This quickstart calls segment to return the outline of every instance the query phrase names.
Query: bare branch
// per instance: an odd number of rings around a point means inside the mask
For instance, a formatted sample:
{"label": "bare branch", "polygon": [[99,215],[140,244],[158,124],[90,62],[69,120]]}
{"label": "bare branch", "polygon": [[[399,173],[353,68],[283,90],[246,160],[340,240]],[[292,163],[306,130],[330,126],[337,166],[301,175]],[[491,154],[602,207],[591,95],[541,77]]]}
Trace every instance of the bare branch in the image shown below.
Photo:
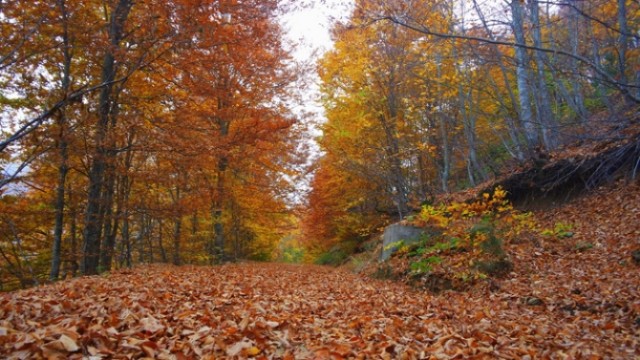
{"label": "bare branch", "polygon": [[513,47],[518,47],[531,50],[558,55],[562,55],[576,60],[592,69],[608,83],[629,99],[636,103],[640,104],[640,99],[628,90],[631,88],[638,88],[638,86],[617,81],[602,68],[587,58],[561,49],[554,49],[539,47],[507,41],[485,38],[474,36],[449,33],[441,33],[430,29],[420,24],[411,24],[395,17],[386,15],[375,18],[371,22],[388,21],[397,25],[423,34],[445,39],[451,39],[469,41],[475,41],[483,43]]}

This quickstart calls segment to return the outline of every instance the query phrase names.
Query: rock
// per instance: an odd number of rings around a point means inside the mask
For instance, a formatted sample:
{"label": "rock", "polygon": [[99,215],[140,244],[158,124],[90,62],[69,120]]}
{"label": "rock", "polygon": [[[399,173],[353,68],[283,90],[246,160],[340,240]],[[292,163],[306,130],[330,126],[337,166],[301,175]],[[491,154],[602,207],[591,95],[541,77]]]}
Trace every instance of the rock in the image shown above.
{"label": "rock", "polygon": [[383,248],[380,259],[382,261],[386,260],[403,245],[405,245],[419,242],[421,238],[425,233],[424,229],[418,227],[399,224],[393,224],[386,228],[383,235]]}

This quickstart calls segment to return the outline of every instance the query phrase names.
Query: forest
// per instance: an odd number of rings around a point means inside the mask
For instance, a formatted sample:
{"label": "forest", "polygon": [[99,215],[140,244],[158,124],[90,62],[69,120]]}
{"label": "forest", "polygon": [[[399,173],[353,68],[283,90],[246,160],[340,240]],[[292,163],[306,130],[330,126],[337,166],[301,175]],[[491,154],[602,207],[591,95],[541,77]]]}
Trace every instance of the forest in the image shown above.
{"label": "forest", "polygon": [[[314,140],[309,134],[309,120],[292,110],[304,72],[293,61],[276,16],[287,8],[277,1],[172,1],[161,4],[126,1],[63,1],[2,2],[1,86],[2,140],[0,279],[3,288],[23,287],[80,274],[95,274],[140,263],[211,264],[233,259],[312,261],[337,244],[350,248],[390,222],[401,220],[438,196],[473,187],[574,142],[612,137],[632,120],[629,115],[640,101],[638,5],[633,1],[494,2],[470,1],[356,1],[351,18],[332,27],[334,46],[317,63],[326,118],[317,125],[323,134]],[[307,176],[309,194],[295,195]],[[307,149],[312,141],[318,142],[317,155]]]}
{"label": "forest", "polygon": [[[284,0],[64,0],[0,1],[0,354],[12,359],[41,358],[275,359],[636,358],[640,355],[640,207],[640,3],[632,0],[339,0],[320,3],[349,6],[352,11],[331,20],[332,47],[303,61],[295,56],[298,44],[288,38],[282,16],[321,2]],[[415,242],[386,242],[390,229],[402,227],[421,231]],[[300,110],[319,104],[323,113]]]}
{"label": "forest", "polygon": [[422,205],[433,203],[438,196],[475,187],[532,163],[539,166],[566,146],[579,142],[592,142],[618,136],[625,126],[637,122],[638,89],[638,4],[624,1],[562,1],[558,2],[520,1],[489,2],[475,1],[358,1],[349,23],[334,27],[335,48],[325,55],[319,65],[327,121],[321,125],[323,136],[318,140],[324,155],[315,164],[308,210],[303,221],[305,240],[314,244],[341,243],[367,236],[389,221],[398,221],[420,210]]}
{"label": "forest", "polygon": [[159,2],[111,1],[62,1],[2,2],[1,84],[3,113],[1,231],[2,283],[26,285],[81,274],[95,274],[139,263],[158,262],[206,264],[234,258],[271,259],[280,239],[296,224],[286,200],[292,186],[285,176],[294,172],[300,160],[296,151],[302,129],[286,104],[294,99],[293,88],[299,75],[281,39],[282,31],[274,19],[279,10],[277,1],[181,1]]}

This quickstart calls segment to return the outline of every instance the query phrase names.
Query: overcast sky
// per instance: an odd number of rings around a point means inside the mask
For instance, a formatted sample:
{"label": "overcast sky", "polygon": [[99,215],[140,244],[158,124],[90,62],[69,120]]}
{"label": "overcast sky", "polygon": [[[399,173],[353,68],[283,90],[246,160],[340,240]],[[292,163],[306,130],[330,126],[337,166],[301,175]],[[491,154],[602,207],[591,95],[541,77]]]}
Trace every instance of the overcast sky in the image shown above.
{"label": "overcast sky", "polygon": [[[346,20],[350,14],[353,0],[307,0],[301,2],[294,11],[288,13],[281,18],[281,22],[286,32],[289,41],[297,45],[294,54],[297,61],[315,66],[316,60],[326,51],[332,48],[330,32],[333,23],[338,20]],[[306,75],[309,85],[304,92],[304,100],[301,110],[305,112],[310,112],[321,118],[323,113],[320,105],[317,101],[319,94],[318,80],[315,70]]]}

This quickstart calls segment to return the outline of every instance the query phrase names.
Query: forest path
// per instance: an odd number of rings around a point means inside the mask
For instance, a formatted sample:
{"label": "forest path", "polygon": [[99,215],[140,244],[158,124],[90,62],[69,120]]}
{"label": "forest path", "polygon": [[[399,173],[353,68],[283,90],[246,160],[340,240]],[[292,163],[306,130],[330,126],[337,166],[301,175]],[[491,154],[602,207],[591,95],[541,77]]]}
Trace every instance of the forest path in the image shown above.
{"label": "forest path", "polygon": [[32,358],[81,358],[83,354],[104,358],[147,357],[160,359],[231,358],[335,359],[350,358],[449,358],[455,356],[482,358],[556,357],[594,354],[633,359],[638,337],[622,338],[615,324],[589,324],[579,321],[569,321],[553,315],[558,313],[541,306],[533,306],[508,293],[447,293],[435,296],[413,290],[398,283],[374,280],[333,268],[305,265],[243,263],[211,267],[146,266],[102,276],[86,277],[60,282],[53,285],[0,295],[0,354]]}

